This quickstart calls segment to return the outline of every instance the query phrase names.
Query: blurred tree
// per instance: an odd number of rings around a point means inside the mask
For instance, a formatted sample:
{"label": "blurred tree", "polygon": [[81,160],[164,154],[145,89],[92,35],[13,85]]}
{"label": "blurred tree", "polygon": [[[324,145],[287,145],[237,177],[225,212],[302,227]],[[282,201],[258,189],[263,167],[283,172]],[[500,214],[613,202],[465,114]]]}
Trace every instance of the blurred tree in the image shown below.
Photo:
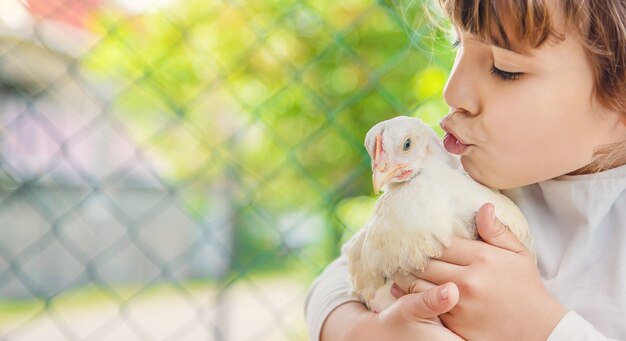
{"label": "blurred tree", "polygon": [[[83,66],[108,82],[114,82],[116,90],[110,108],[113,116],[121,120],[146,154],[153,155],[165,180],[177,184],[179,196],[200,219],[210,204],[205,190],[217,182],[228,183],[233,195],[229,199],[237,209],[236,267],[277,266],[277,262],[288,262],[290,257],[277,260],[274,255],[293,251],[284,236],[303,222],[305,230],[319,227],[319,243],[300,251],[299,261],[312,261],[317,269],[337,253],[344,229],[355,221],[354,215],[369,215],[363,196],[370,194],[369,159],[361,143],[365,134],[374,123],[398,114],[416,114],[434,125],[447,108],[440,95],[453,58],[448,37],[425,17],[421,1],[410,5],[360,0],[327,1],[275,0],[251,1],[189,0],[176,2],[159,11],[133,17],[112,11],[102,13],[90,26],[103,37],[84,61]],[[323,222],[320,227],[303,217],[320,216]],[[281,219],[297,211],[303,219]]]}

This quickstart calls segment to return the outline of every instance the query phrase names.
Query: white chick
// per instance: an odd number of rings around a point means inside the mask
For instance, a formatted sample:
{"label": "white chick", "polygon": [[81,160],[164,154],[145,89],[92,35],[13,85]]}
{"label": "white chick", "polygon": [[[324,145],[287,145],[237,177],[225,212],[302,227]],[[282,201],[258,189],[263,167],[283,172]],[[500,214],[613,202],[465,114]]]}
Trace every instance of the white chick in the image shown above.
{"label": "white chick", "polygon": [[389,291],[392,281],[388,279],[396,273],[407,274],[417,274],[424,269],[429,259],[440,256],[444,247],[449,245],[452,235],[476,240],[475,216],[480,207],[488,201],[494,205],[497,218],[509,227],[510,231],[532,251],[531,240],[526,220],[516,205],[502,194],[475,181],[463,170],[457,157],[448,153],[433,130],[417,118],[401,116],[377,124],[366,134],[365,145],[372,160],[373,184],[376,194],[383,187],[384,193],[377,201],[373,216],[345,246],[354,291],[367,305],[370,310],[380,313],[395,300]]}

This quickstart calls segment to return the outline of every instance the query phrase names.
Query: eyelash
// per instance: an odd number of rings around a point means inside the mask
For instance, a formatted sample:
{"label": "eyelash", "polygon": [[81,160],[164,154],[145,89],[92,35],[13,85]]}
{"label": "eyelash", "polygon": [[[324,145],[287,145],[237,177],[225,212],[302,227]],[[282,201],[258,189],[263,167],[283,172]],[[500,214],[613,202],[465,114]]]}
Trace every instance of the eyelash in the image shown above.
{"label": "eyelash", "polygon": [[[490,73],[494,76],[501,80],[506,81],[518,80],[520,77],[522,73],[518,72],[509,72],[498,69],[494,64],[491,68]],[[460,45],[460,40],[455,40],[451,46],[453,47],[451,48],[458,48]]]}
{"label": "eyelash", "polygon": [[501,70],[495,67],[495,64],[491,69],[490,73],[496,77],[504,81],[507,81],[518,80],[521,74],[522,73],[516,72],[509,72]]}

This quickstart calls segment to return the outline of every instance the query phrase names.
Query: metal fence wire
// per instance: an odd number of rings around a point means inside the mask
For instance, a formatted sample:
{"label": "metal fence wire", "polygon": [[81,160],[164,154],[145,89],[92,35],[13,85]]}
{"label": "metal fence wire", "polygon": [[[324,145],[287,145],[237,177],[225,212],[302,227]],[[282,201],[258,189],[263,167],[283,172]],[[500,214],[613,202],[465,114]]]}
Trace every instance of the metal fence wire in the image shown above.
{"label": "metal fence wire", "polygon": [[369,183],[369,159],[362,146],[363,135],[375,122],[399,114],[414,114],[432,123],[447,109],[439,96],[452,58],[444,33],[424,17],[422,2],[392,3],[387,1],[221,0],[0,0],[0,340],[296,340],[307,339],[302,306],[309,283],[338,254],[341,243],[366,219],[374,200]]}

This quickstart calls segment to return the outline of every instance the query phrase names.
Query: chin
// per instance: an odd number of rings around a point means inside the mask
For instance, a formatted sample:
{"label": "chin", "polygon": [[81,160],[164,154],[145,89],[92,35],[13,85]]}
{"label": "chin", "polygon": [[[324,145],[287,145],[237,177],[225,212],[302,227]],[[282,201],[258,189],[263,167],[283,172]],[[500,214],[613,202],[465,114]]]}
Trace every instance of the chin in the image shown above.
{"label": "chin", "polygon": [[509,178],[504,178],[496,173],[485,170],[475,166],[472,162],[462,157],[461,161],[463,167],[470,177],[481,184],[490,188],[501,190],[509,189],[514,188],[519,186],[513,179]]}

